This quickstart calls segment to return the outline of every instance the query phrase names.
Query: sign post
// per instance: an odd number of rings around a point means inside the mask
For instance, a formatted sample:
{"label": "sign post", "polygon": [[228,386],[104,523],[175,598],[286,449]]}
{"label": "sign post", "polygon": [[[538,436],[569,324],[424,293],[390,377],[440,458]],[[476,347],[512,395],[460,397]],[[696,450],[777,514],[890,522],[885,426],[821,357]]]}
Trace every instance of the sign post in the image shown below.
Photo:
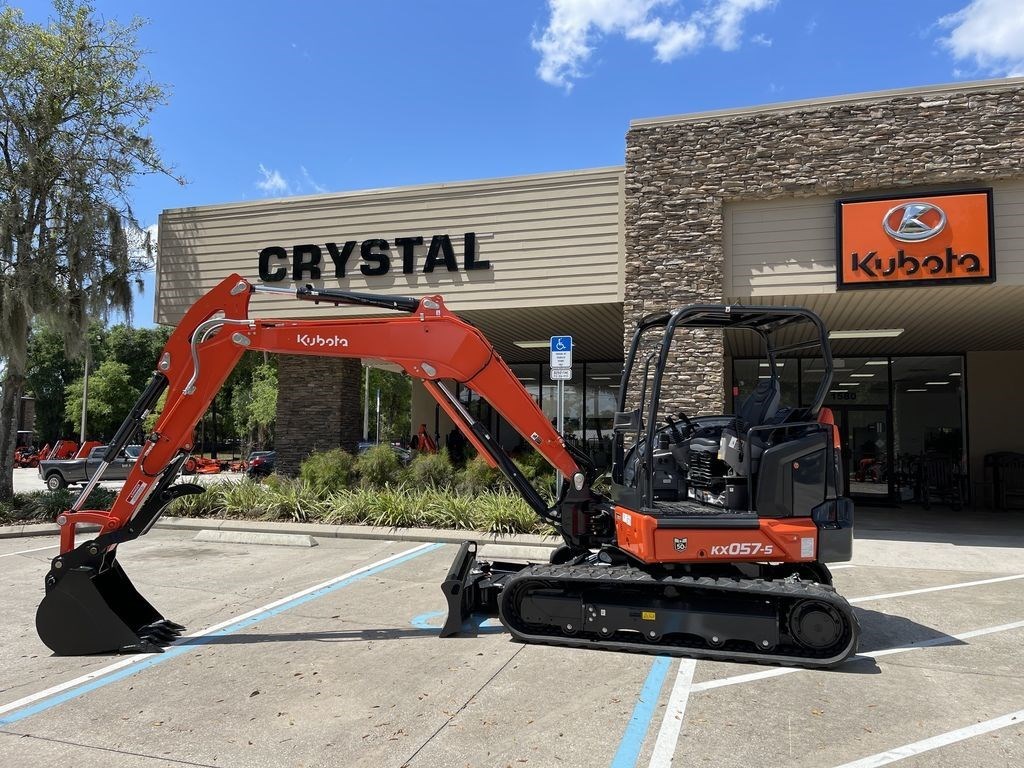
{"label": "sign post", "polygon": [[[573,341],[571,336],[551,336],[550,341],[550,356],[549,373],[551,380],[556,382],[556,429],[561,436],[564,432],[564,382],[571,379],[572,371],[572,355]],[[561,488],[562,477],[561,472],[556,472],[556,491]]]}

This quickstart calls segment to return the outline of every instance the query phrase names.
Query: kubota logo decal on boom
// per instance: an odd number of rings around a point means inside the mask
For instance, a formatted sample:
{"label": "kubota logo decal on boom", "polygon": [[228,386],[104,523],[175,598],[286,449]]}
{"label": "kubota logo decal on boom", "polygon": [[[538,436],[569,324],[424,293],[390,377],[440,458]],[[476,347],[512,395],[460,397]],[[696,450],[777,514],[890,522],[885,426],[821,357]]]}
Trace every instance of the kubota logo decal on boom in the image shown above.
{"label": "kubota logo decal on boom", "polygon": [[332,337],[325,337],[318,334],[314,336],[309,334],[298,334],[295,341],[300,345],[307,347],[320,347],[327,348],[348,347],[349,343],[348,339],[336,335]]}

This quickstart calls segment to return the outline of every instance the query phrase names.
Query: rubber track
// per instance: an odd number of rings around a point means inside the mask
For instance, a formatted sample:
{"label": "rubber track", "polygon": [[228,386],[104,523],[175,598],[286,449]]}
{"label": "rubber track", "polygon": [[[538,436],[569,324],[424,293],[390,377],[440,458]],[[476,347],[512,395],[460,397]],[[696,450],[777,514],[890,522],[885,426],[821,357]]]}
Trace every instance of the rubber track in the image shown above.
{"label": "rubber track", "polygon": [[[841,663],[856,651],[859,634],[859,623],[849,603],[830,586],[797,580],[773,580],[714,577],[655,577],[634,567],[587,565],[532,565],[509,577],[505,582],[500,599],[500,617],[515,639],[523,642],[592,649],[598,648],[619,651],[693,657],[745,663],[773,664],[811,668],[828,668]],[[654,642],[633,642],[615,638],[627,633],[619,632],[606,639],[590,632],[568,637],[556,626],[549,632],[528,631],[511,604],[526,594],[531,580],[537,580],[539,588],[549,588],[553,582],[563,581],[574,586],[595,587],[650,586],[660,588],[671,586],[680,589],[722,593],[727,601],[729,594],[751,598],[765,597],[789,602],[790,606],[800,600],[809,599],[824,602],[836,609],[846,622],[845,633],[847,643],[839,653],[824,657],[805,654],[743,651],[726,648],[717,649],[684,641],[662,640]],[[792,645],[793,650],[800,651],[798,646]]]}

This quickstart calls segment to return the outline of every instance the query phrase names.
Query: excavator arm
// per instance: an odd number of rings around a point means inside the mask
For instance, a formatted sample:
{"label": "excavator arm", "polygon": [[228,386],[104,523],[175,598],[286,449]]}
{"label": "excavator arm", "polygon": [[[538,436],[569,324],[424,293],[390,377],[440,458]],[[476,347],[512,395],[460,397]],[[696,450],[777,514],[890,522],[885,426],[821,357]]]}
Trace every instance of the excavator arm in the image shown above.
{"label": "excavator arm", "polygon": [[[501,469],[532,509],[557,529],[571,550],[579,551],[611,541],[613,524],[609,506],[590,490],[591,479],[523,385],[480,332],[449,311],[439,295],[420,298],[392,297],[317,289],[309,286],[294,291],[253,284],[234,274],[217,285],[190,308],[164,347],[152,380],[107,448],[105,463],[113,460],[138,431],[165,391],[167,401],[110,511],[82,509],[105,468],[102,464],[69,511],[59,517],[61,548],[46,578],[47,595],[36,614],[40,637],[57,653],[156,650],[183,629],[167,621],[138,594],[116,560],[116,546],[148,532],[166,506],[179,496],[203,491],[199,486],[174,482],[191,449],[195,427],[246,350],[302,355],[380,359],[396,364],[423,384],[488,463]],[[479,394],[564,477],[557,504],[551,509],[485,427],[471,416],[444,383],[452,379]],[[251,319],[248,315],[250,297],[256,292],[279,293],[318,303],[380,307],[406,313],[403,317],[311,320]],[[76,527],[86,522],[101,527],[98,536],[76,547]],[[465,546],[452,570],[465,572],[473,565],[472,553]]]}

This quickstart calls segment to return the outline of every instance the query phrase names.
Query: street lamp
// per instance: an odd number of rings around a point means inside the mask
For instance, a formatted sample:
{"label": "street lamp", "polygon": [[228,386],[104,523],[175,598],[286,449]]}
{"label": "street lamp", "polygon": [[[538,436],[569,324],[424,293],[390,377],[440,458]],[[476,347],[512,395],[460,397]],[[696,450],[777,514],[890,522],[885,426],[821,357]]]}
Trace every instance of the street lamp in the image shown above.
{"label": "street lamp", "polygon": [[82,404],[80,428],[80,435],[79,446],[84,445],[86,441],[87,411],[88,395],[88,388],[91,346],[87,340],[85,355],[85,363],[83,381],[83,387]]}
{"label": "street lamp", "polygon": [[[79,446],[84,445],[86,441],[87,413],[88,393],[88,386],[90,369],[91,353],[91,339],[86,337],[85,361],[83,383],[82,407],[80,427],[80,435]],[[100,342],[103,337],[97,336],[95,341]]]}

